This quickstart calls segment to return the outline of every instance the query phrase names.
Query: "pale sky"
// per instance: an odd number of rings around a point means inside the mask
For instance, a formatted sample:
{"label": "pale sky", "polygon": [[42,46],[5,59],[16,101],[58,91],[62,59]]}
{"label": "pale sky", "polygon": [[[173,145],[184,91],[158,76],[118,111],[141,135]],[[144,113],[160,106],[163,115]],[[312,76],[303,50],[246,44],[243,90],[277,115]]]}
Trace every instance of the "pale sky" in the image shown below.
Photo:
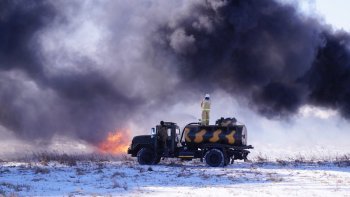
{"label": "pale sky", "polygon": [[348,0],[281,0],[279,1],[286,2],[290,2],[298,4],[301,9],[304,13],[312,15],[316,14],[320,16],[324,19],[327,24],[331,24],[334,28],[339,29],[343,29],[347,31],[350,31],[350,25],[349,21],[350,17],[350,10],[349,12],[350,5],[350,1]]}
{"label": "pale sky", "polygon": [[342,28],[345,30],[350,31],[350,1],[348,0],[313,0],[315,5],[315,9],[322,15],[324,15],[326,22],[333,25],[334,27],[338,28]]}

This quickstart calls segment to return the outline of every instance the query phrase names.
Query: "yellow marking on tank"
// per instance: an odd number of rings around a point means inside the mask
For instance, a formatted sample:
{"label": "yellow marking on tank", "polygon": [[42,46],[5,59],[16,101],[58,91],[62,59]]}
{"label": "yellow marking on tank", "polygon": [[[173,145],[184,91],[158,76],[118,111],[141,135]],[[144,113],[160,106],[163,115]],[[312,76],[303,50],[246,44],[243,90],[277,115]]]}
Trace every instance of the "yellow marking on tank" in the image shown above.
{"label": "yellow marking on tank", "polygon": [[217,130],[213,133],[213,137],[212,137],[208,140],[213,143],[217,143],[215,142],[219,141],[220,137],[219,139],[219,135],[223,132],[222,131],[220,128],[219,130]]}
{"label": "yellow marking on tank", "polygon": [[227,135],[226,136],[227,139],[229,144],[234,144],[235,140],[234,135],[236,131],[234,130],[232,131],[230,131],[232,132]]}
{"label": "yellow marking on tank", "polygon": [[195,138],[194,141],[195,143],[199,143],[203,142],[203,136],[205,135],[206,131],[207,130],[202,129],[204,130],[202,130],[199,132],[195,134]]}
{"label": "yellow marking on tank", "polygon": [[191,140],[189,136],[188,135],[190,131],[190,129],[189,128],[185,128],[185,138],[186,142],[191,142]]}

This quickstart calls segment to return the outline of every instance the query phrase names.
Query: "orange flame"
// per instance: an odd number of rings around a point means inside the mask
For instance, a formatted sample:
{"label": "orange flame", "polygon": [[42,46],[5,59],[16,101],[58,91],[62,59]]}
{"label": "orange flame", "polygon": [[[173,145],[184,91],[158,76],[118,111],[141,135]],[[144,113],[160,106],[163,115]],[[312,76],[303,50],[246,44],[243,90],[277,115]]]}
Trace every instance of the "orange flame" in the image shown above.
{"label": "orange flame", "polygon": [[100,151],[104,153],[115,154],[122,154],[126,153],[130,143],[130,133],[131,133],[129,129],[121,129],[113,132],[109,132],[107,138],[102,142],[98,146]]}

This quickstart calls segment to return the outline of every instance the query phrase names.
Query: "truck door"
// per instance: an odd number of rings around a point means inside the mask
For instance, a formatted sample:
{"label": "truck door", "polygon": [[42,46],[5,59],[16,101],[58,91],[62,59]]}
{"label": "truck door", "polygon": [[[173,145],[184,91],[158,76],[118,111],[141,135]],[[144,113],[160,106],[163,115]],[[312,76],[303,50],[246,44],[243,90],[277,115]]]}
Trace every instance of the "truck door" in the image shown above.
{"label": "truck door", "polygon": [[174,153],[175,147],[177,146],[176,137],[177,139],[176,128],[175,126],[173,126],[169,127],[169,129],[170,133],[168,133],[169,139],[170,137],[170,141],[169,146],[170,144],[169,151],[172,153]]}

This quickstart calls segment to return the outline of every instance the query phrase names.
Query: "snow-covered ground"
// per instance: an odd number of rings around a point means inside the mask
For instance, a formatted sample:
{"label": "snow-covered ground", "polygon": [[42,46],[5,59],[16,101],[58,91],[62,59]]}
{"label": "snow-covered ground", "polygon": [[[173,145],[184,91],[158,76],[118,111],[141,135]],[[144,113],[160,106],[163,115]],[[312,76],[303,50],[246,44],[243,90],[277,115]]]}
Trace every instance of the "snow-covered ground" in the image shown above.
{"label": "snow-covered ground", "polygon": [[166,160],[155,166],[142,166],[130,159],[124,159],[120,161],[96,162],[83,161],[69,165],[56,162],[0,162],[0,195],[29,196],[155,196],[304,196],[350,196],[350,163],[339,164],[331,162],[318,163],[296,162],[262,162],[258,160],[248,163],[239,162],[222,168],[211,168],[198,161],[184,162],[176,160]]}

